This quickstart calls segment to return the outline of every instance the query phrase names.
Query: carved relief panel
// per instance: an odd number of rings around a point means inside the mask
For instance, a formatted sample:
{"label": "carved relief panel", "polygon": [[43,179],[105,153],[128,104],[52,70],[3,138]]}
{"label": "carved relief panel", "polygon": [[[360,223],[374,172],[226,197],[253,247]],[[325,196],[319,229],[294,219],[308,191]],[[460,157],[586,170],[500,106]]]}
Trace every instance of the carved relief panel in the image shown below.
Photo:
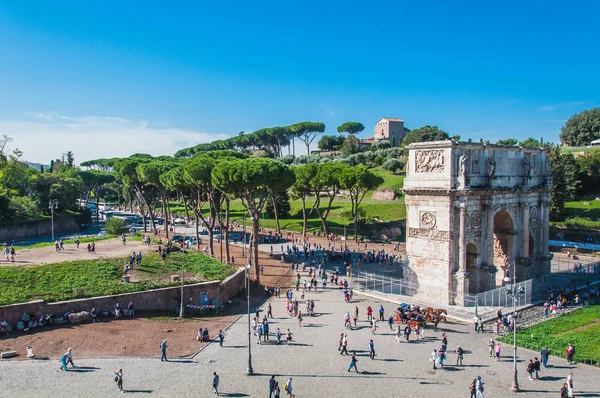
{"label": "carved relief panel", "polygon": [[445,160],[444,151],[440,150],[423,150],[421,151],[417,151],[415,155],[415,171],[421,173],[438,173],[444,171],[445,167]]}

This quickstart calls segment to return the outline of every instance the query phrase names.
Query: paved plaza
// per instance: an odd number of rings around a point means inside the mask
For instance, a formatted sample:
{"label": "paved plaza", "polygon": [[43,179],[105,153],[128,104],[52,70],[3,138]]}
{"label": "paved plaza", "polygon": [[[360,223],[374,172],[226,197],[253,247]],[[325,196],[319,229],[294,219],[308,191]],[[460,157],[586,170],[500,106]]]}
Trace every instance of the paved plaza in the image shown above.
{"label": "paved plaza", "polygon": [[[13,360],[0,362],[0,397],[16,396],[39,397],[68,395],[82,397],[101,397],[120,396],[113,375],[114,369],[123,368],[124,386],[128,394],[148,394],[161,397],[195,397],[211,395],[211,377],[214,370],[219,374],[221,395],[233,397],[252,396],[268,396],[268,380],[272,374],[282,383],[292,376],[296,397],[321,397],[416,396],[468,397],[470,381],[479,374],[485,380],[485,397],[506,397],[512,394],[509,390],[512,378],[512,347],[503,346],[501,362],[495,362],[487,355],[487,342],[492,333],[477,334],[472,331],[472,326],[453,323],[442,324],[438,332],[427,329],[424,340],[397,343],[386,322],[379,323],[377,333],[374,337],[366,321],[366,309],[369,304],[376,311],[380,303],[372,299],[356,297],[353,303],[347,305],[338,289],[325,292],[307,292],[307,299],[315,299],[316,317],[305,317],[303,327],[298,327],[296,319],[286,315],[284,298],[271,300],[274,316],[270,326],[273,333],[278,326],[284,334],[289,327],[294,337],[291,345],[257,345],[252,336],[252,356],[255,376],[244,375],[247,365],[247,317],[243,316],[227,330],[224,348],[213,342],[192,359],[175,358],[168,362],[160,362],[158,341],[156,358],[115,358],[78,360],[75,352],[75,363],[80,367],[68,372],[58,372],[59,364],[57,360]],[[577,396],[600,396],[600,370],[583,365],[570,366],[562,359],[550,358],[548,370],[543,369],[539,380],[527,380],[524,363],[537,354],[526,350],[519,350],[519,379],[522,390],[527,397],[558,396],[558,390],[570,371],[574,372]],[[442,331],[448,334],[449,346],[446,365],[434,372],[428,359],[432,349],[439,348]],[[359,373],[348,372],[349,357],[337,352],[340,332],[348,333],[348,352],[357,352]],[[356,331],[343,328],[343,314],[357,305],[360,310],[359,327]],[[456,367],[454,350],[460,344],[465,351],[464,367]],[[373,337],[377,355],[375,360],[369,360],[367,343]],[[394,307],[393,303],[382,302],[387,315]]]}

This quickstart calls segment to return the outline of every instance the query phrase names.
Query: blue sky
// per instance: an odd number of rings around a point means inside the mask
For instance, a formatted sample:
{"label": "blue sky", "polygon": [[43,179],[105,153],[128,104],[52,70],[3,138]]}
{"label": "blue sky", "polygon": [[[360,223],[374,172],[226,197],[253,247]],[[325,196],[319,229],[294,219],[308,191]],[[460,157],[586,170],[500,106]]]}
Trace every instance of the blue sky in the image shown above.
{"label": "blue sky", "polygon": [[414,1],[365,2],[359,1],[250,2],[34,1],[0,1],[0,133],[15,138],[11,145],[25,151],[24,159],[44,162],[72,149],[78,161],[97,157],[124,156],[136,152],[171,154],[180,148],[247,131],[308,120],[325,122],[328,134],[336,134],[335,127],[347,120],[359,121],[368,126],[362,136],[371,136],[374,123],[382,116],[401,117],[409,129],[432,124],[467,140],[534,137],[556,142],[561,125],[574,113],[600,105],[599,1],[418,2]]}

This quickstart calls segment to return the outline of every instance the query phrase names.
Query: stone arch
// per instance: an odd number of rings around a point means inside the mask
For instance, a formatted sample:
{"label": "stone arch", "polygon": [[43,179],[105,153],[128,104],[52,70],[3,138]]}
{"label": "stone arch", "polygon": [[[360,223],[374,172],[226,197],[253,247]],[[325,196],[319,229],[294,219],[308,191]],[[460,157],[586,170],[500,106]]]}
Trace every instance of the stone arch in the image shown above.
{"label": "stone arch", "polygon": [[514,228],[513,216],[506,210],[498,210],[493,217],[493,265],[498,269],[503,271],[495,274],[494,286],[502,286],[504,275],[506,258],[515,259],[514,252],[514,238],[516,234]]}
{"label": "stone arch", "polygon": [[478,263],[479,252],[476,245],[472,242],[468,242],[466,249],[466,263],[467,271],[471,276],[469,287],[469,293],[475,293],[478,291],[481,269]]}
{"label": "stone arch", "polygon": [[535,239],[534,237],[530,232],[529,237],[529,250],[528,257],[533,260],[535,253]]}

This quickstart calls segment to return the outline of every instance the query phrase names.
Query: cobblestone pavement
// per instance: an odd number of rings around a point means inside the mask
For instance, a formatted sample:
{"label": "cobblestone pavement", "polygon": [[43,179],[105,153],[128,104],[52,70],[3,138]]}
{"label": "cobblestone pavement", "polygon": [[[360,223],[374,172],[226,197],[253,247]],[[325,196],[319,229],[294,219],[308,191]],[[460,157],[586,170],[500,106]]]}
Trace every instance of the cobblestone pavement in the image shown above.
{"label": "cobblestone pavement", "polygon": [[[281,384],[291,376],[296,397],[440,396],[449,397],[468,397],[470,381],[479,374],[485,383],[485,397],[506,397],[513,394],[509,391],[512,379],[512,347],[503,346],[501,362],[496,362],[487,355],[487,341],[493,335],[474,333],[471,325],[451,323],[443,324],[438,332],[426,331],[424,340],[396,343],[385,321],[379,324],[377,334],[373,336],[366,320],[365,309],[370,304],[375,311],[380,306],[376,300],[356,297],[354,303],[346,304],[340,292],[336,289],[325,292],[307,292],[307,299],[314,299],[317,316],[305,318],[303,326],[299,328],[295,319],[286,314],[283,298],[271,300],[275,317],[270,324],[273,333],[278,326],[284,333],[289,327],[295,336],[291,345],[257,345],[252,335],[252,359],[255,376],[244,376],[247,365],[247,319],[244,315],[227,330],[224,348],[213,342],[192,359],[174,359],[168,362],[160,362],[158,345],[156,358],[74,359],[80,367],[68,372],[58,372],[59,362],[41,360],[0,362],[0,397],[18,396],[39,397],[68,395],[78,397],[103,397],[120,396],[112,373],[117,367],[124,370],[124,387],[128,394],[149,394],[160,397],[199,397],[211,394],[212,371],[219,373],[221,395],[231,397],[268,396],[268,379],[274,374]],[[577,396],[600,396],[599,378],[600,369],[582,365],[570,366],[563,359],[551,358],[548,369],[543,369],[539,381],[526,378],[525,363],[538,354],[520,348],[518,368],[523,397],[540,397],[558,396],[558,391],[569,372],[573,372]],[[439,346],[442,332],[448,333],[449,347],[446,366],[434,371],[428,359],[431,351]],[[348,351],[357,353],[359,373],[348,372],[349,357],[337,352],[339,335],[343,332],[348,334]],[[357,331],[343,328],[343,313],[359,306],[360,316]],[[465,351],[464,366],[456,367],[454,350],[460,344]],[[374,339],[377,356],[371,361],[368,355],[368,341]],[[393,309],[390,303],[382,302],[387,314]]]}

